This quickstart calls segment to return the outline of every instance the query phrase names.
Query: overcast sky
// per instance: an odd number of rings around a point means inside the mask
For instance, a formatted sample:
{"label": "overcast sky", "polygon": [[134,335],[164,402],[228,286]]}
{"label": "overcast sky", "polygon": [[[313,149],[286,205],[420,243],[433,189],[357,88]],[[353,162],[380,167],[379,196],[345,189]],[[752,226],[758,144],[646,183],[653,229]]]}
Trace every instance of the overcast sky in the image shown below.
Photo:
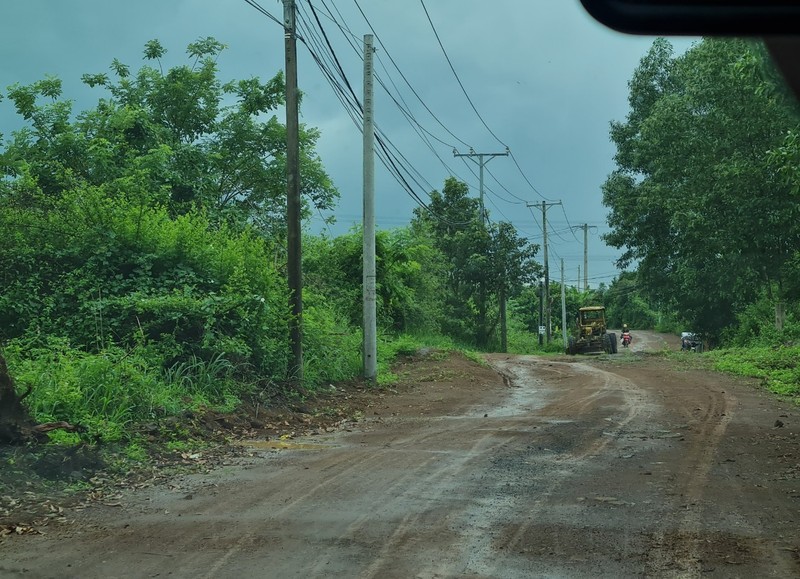
{"label": "overcast sky", "polygon": [[[578,0],[423,0],[379,0],[311,0],[353,88],[361,98],[363,64],[353,45],[360,49],[364,33],[376,35],[376,72],[422,128],[411,124],[380,85],[376,83],[376,124],[418,175],[411,183],[419,195],[441,188],[449,174],[467,182],[473,195],[479,194],[477,165],[466,158],[453,158],[454,146],[459,152],[500,153],[508,147],[515,157],[497,157],[487,163],[485,179],[486,206],[493,221],[511,220],[521,234],[541,245],[541,211],[526,204],[562,201],[547,210],[551,276],[558,280],[560,259],[564,259],[568,284],[574,284],[583,261],[583,233],[572,229],[587,223],[591,227],[588,246],[590,287],[609,281],[618,273],[613,264],[619,252],[604,245],[599,235],[608,230],[599,187],[613,168],[614,149],[607,134],[610,120],[623,120],[627,111],[627,81],[654,38],[625,36],[605,29],[584,12]],[[81,74],[106,72],[114,57],[138,70],[146,41],[157,38],[168,50],[166,65],[186,64],[185,47],[191,42],[210,35],[229,46],[219,60],[221,79],[270,78],[284,66],[282,28],[242,0],[138,0],[126,3],[103,0],[28,0],[2,3],[0,17],[0,93],[11,83],[31,83],[49,74],[63,79],[66,97],[75,100],[76,111],[92,108],[102,93],[81,85]],[[303,45],[299,43],[299,83],[304,96],[301,121],[322,131],[317,150],[341,194],[332,235],[344,233],[361,218],[362,180],[362,141],[360,133]],[[416,203],[378,161],[376,165],[376,211],[378,227],[389,228],[407,224]],[[0,131],[7,136],[20,125],[7,99],[0,103]],[[261,7],[282,20],[282,3],[278,0],[260,0]],[[314,23],[308,0],[299,0],[300,22]],[[458,78],[453,74],[423,7],[427,10]],[[672,39],[679,51],[689,46],[692,39]],[[316,217],[311,229],[321,231],[321,218]],[[418,134],[433,133],[427,144]]]}

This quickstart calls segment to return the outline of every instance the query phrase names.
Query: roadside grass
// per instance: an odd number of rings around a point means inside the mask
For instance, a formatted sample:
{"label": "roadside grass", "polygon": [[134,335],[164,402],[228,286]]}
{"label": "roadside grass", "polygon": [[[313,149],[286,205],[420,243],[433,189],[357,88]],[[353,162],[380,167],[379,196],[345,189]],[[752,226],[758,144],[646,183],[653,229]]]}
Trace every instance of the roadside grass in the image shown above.
{"label": "roadside grass", "polygon": [[688,370],[715,370],[713,359],[709,356],[709,352],[699,353],[664,349],[659,352],[648,353],[649,355],[662,357],[667,359],[674,363],[677,368]]}
{"label": "roadside grass", "polygon": [[659,354],[654,354],[642,352],[635,352],[621,351],[616,354],[609,354],[603,353],[593,356],[588,356],[617,366],[623,366],[639,364],[646,362],[648,357]]}
{"label": "roadside grass", "polygon": [[[291,389],[275,377],[256,377],[245,367],[236,365],[220,352],[206,359],[194,355],[168,364],[150,348],[137,346],[127,349],[111,345],[98,352],[89,352],[73,346],[65,339],[51,337],[35,348],[21,341],[10,341],[3,350],[20,394],[31,388],[24,402],[32,418],[39,423],[62,421],[82,426],[83,431],[79,433],[56,430],[49,433],[50,443],[67,447],[89,443],[118,444],[123,455],[135,462],[143,459],[141,426],[147,424],[151,429],[168,422],[164,437],[157,431],[155,438],[169,443],[167,450],[176,450],[181,444],[194,445],[193,435],[178,428],[182,416],[202,414],[206,412],[227,413],[235,411],[250,398],[261,395],[261,403],[278,403],[282,400],[302,401],[332,383],[361,379],[361,338],[358,332],[339,336],[337,345],[332,339],[324,348],[309,351],[307,380],[302,389]],[[420,336],[387,334],[380,337],[378,348],[378,388],[398,383],[399,378],[391,369],[398,357],[411,356],[423,352],[430,356],[446,356],[456,349],[478,363],[485,364],[480,354],[462,348],[446,337],[432,335]]]}
{"label": "roadside grass", "polygon": [[772,392],[784,396],[792,397],[796,403],[800,404],[800,346],[796,345],[788,346],[756,346],[713,350],[704,354],[713,364],[714,369],[721,371],[743,376],[760,378],[762,385]]}
{"label": "roadside grass", "polygon": [[[150,468],[168,456],[191,455],[230,436],[225,430],[213,431],[210,426],[220,415],[248,416],[250,403],[267,410],[312,399],[318,392],[327,392],[330,384],[362,380],[360,334],[339,336],[338,349],[332,342],[321,352],[325,355],[311,362],[311,381],[302,389],[293,389],[271,376],[256,378],[248,368],[234,363],[221,353],[206,359],[194,355],[166,364],[157,349],[140,346],[126,348],[110,345],[99,351],[89,352],[71,345],[66,339],[51,337],[36,347],[21,341],[11,341],[4,346],[3,352],[19,392],[31,391],[24,402],[33,420],[40,423],[62,421],[83,427],[81,432],[54,430],[48,433],[49,443],[31,451],[30,460],[35,462],[37,453],[42,456],[67,454],[78,448],[97,457],[89,468],[54,469],[55,477],[69,476],[68,484],[85,482],[98,470],[122,474]],[[402,381],[392,368],[399,358],[422,356],[433,361],[445,359],[455,351],[484,368],[487,364],[482,353],[442,336],[430,335],[380,335],[378,347],[378,377],[374,388],[388,389]],[[445,379],[449,377],[432,373],[430,379]],[[312,349],[309,358],[321,353]]]}
{"label": "roadside grass", "polygon": [[512,354],[525,355],[531,354],[538,355],[557,355],[564,354],[565,350],[563,338],[559,331],[553,334],[548,344],[545,339],[540,347],[539,342],[539,335],[531,333],[520,327],[516,324],[511,323],[508,332],[508,353]]}
{"label": "roadside grass", "polygon": [[400,357],[417,355],[423,353],[429,356],[443,358],[453,351],[460,351],[466,356],[480,364],[485,364],[480,354],[458,346],[453,340],[447,337],[438,335],[419,335],[401,334],[396,336],[383,336],[378,343],[378,369],[377,386],[385,388],[395,385],[401,381],[401,376],[391,371],[392,366]]}
{"label": "roadside grass", "polygon": [[483,356],[478,352],[471,350],[462,350],[462,352],[466,358],[483,367],[488,367],[489,365]]}
{"label": "roadside grass", "polygon": [[91,353],[71,347],[65,340],[51,340],[47,347],[24,351],[13,342],[4,349],[11,372],[21,390],[30,387],[31,392],[25,401],[32,418],[39,422],[66,422],[79,425],[85,430],[80,435],[55,431],[50,435],[53,442],[67,444],[83,441],[102,441],[106,443],[129,442],[135,438],[136,424],[176,415],[187,410],[210,408],[223,412],[239,405],[240,397],[252,388],[251,384],[238,378],[236,367],[219,354],[206,361],[195,357],[163,368],[143,350],[109,347],[97,353]]}

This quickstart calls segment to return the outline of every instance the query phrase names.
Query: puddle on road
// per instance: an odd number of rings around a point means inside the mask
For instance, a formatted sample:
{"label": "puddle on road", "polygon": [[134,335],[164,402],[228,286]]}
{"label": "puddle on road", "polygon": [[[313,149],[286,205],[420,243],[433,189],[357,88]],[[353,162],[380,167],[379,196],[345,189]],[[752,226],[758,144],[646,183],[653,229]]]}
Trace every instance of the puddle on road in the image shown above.
{"label": "puddle on road", "polygon": [[508,395],[501,405],[493,407],[484,412],[490,417],[500,417],[504,418],[529,415],[545,406],[547,392],[537,387],[531,387],[538,384],[528,377],[528,381],[523,381],[527,378],[516,378],[515,382],[522,385],[511,389]]}
{"label": "puddle on road", "polygon": [[241,441],[236,444],[250,448],[262,450],[323,450],[333,448],[333,445],[303,442],[298,442],[287,440],[251,440],[249,441]]}

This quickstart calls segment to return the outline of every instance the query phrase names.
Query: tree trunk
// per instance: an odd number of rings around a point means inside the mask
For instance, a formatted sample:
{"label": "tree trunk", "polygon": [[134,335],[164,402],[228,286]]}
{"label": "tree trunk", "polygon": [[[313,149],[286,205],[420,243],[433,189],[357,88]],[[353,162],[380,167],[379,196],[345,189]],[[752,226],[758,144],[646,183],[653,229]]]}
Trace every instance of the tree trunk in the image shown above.
{"label": "tree trunk", "polygon": [[476,342],[478,347],[482,349],[486,348],[488,341],[487,314],[488,307],[487,302],[487,293],[484,281],[480,282],[478,301],[478,313]]}
{"label": "tree trunk", "polygon": [[775,327],[776,331],[781,332],[783,331],[786,315],[786,302],[780,300],[775,303]]}
{"label": "tree trunk", "polygon": [[33,429],[35,424],[22,404],[23,400],[27,393],[21,396],[16,393],[13,380],[8,372],[7,365],[2,353],[0,353],[0,445],[7,444],[18,444],[34,438]]}
{"label": "tree trunk", "polygon": [[499,304],[500,309],[501,353],[507,353],[507,323],[506,300],[506,295],[505,288],[501,286],[499,299],[500,305]]}

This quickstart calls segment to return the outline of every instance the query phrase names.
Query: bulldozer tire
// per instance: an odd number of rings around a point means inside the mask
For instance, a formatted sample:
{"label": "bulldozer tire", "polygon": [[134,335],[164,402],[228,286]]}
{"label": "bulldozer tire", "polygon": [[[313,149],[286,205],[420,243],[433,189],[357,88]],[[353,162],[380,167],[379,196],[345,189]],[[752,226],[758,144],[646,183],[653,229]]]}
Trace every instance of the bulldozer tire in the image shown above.
{"label": "bulldozer tire", "polygon": [[575,338],[569,336],[568,340],[568,344],[566,352],[569,355],[575,355],[577,352],[577,350]]}
{"label": "bulldozer tire", "polygon": [[608,336],[609,336],[611,351],[610,353],[615,354],[619,353],[618,352],[618,346],[617,337],[615,333],[609,333]]}

